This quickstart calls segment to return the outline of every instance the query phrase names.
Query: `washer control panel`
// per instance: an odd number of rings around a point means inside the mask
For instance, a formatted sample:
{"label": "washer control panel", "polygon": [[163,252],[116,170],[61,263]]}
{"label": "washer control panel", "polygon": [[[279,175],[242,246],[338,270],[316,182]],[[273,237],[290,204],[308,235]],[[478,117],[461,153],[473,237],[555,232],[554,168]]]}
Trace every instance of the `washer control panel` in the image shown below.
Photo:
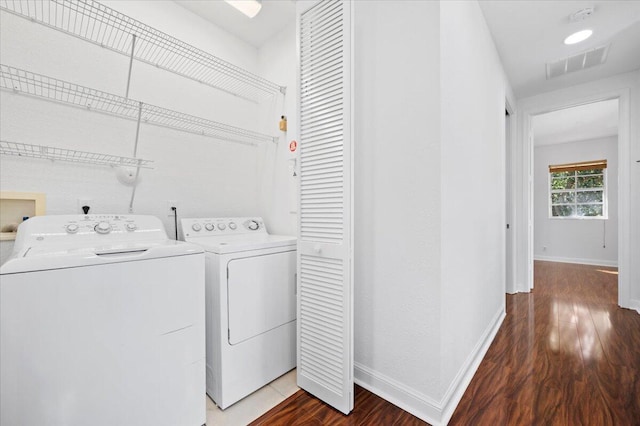
{"label": "washer control panel", "polygon": [[92,215],[55,215],[35,216],[21,223],[16,238],[16,247],[39,246],[49,244],[73,244],[79,247],[85,244],[113,244],[146,241],[160,241],[168,238],[162,223],[157,217],[145,215]]}
{"label": "washer control panel", "polygon": [[67,221],[63,226],[66,233],[71,234],[96,233],[94,234],[104,235],[112,233],[132,233],[139,230],[139,226],[136,221],[136,216],[122,215],[85,215],[76,217]]}
{"label": "washer control panel", "polygon": [[232,218],[195,218],[181,219],[182,230],[185,237],[206,236],[216,236],[231,235],[253,233],[267,233],[263,220],[259,217],[236,217]]}

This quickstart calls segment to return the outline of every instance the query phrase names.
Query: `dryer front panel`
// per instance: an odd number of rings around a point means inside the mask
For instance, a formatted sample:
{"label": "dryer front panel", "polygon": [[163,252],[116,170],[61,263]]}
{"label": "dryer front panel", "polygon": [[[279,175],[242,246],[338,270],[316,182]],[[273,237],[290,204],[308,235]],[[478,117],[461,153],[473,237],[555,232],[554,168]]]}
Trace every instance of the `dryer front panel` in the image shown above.
{"label": "dryer front panel", "polygon": [[234,345],[292,321],[296,320],[296,250],[230,260],[227,265],[228,277],[227,281],[229,344]]}

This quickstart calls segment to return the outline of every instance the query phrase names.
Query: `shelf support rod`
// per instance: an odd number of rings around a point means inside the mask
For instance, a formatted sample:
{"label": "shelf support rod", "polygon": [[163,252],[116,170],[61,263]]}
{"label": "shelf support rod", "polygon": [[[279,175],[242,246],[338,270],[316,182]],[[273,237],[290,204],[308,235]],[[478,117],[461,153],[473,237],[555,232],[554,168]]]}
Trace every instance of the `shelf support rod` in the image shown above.
{"label": "shelf support rod", "polygon": [[132,33],[132,41],[130,58],[128,74],[126,90],[126,94],[125,96],[128,100],[129,96],[129,91],[132,72],[132,68],[134,57],[135,45],[136,39],[136,35]]}
{"label": "shelf support rod", "polygon": [[133,157],[136,158],[137,156],[138,143],[139,137],[139,133],[140,129],[142,112],[143,106],[143,102],[139,102],[138,114],[136,131],[135,138],[134,148],[133,153]]}
{"label": "shelf support rod", "polygon": [[[131,197],[129,205],[129,214],[133,213],[133,206],[140,170],[140,161],[139,159],[137,164],[135,177],[133,185]],[[139,102],[139,106],[137,124],[136,131],[134,148],[133,157],[136,158],[137,156],[137,152],[139,136],[143,104],[142,102]]]}

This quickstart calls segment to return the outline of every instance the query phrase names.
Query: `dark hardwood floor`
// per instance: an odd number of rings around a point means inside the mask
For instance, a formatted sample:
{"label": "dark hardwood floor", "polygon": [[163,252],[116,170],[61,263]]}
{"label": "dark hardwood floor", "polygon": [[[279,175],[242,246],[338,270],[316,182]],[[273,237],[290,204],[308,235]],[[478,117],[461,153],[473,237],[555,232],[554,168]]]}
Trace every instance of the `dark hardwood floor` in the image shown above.
{"label": "dark hardwood floor", "polygon": [[[606,425],[627,426],[640,425],[640,316],[637,312],[619,308],[617,304],[617,270],[613,268],[545,262],[535,262],[535,290],[529,294],[507,295],[506,318],[450,421],[449,425]],[[345,416],[303,391],[298,392],[251,424],[256,425],[426,425],[421,420],[356,385],[355,408],[349,416]]]}
{"label": "dark hardwood floor", "polygon": [[536,262],[534,271],[535,283],[532,293],[507,296],[507,315],[495,339],[450,421],[450,425],[487,424],[540,425],[640,425],[640,314],[617,307],[617,272],[615,268],[545,262]]}
{"label": "dark hardwood floor", "polygon": [[428,425],[426,423],[374,394],[356,385],[355,392],[354,410],[347,416],[320,401],[303,390],[299,391],[250,424],[251,426],[282,425],[303,425],[318,426],[322,425],[341,426],[372,425],[405,425],[409,426],[416,425]]}

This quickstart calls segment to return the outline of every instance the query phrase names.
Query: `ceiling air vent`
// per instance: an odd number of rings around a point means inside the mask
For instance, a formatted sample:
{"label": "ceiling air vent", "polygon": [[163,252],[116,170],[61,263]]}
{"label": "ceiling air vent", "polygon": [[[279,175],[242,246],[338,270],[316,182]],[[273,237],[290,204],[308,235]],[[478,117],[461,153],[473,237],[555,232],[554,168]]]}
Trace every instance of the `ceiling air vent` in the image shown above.
{"label": "ceiling air vent", "polygon": [[608,45],[596,48],[553,62],[548,62],[546,65],[546,78],[549,79],[554,78],[569,73],[581,70],[602,64],[606,61],[610,44]]}

